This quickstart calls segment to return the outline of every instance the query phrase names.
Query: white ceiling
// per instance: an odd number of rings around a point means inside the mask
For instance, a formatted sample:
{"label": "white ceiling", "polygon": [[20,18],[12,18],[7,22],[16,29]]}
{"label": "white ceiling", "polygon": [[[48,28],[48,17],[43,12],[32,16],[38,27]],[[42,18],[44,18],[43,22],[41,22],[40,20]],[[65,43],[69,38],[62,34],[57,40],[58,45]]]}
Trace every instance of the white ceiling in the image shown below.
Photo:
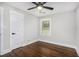
{"label": "white ceiling", "polygon": [[37,9],[28,10],[26,9],[36,6],[30,2],[5,2],[8,4],[15,7],[25,11],[33,15],[38,16],[44,16],[56,13],[66,12],[71,11],[76,9],[78,5],[78,2],[48,2],[44,5],[46,6],[53,7],[55,9],[51,11],[52,10],[44,9],[43,7],[42,12],[43,13],[39,13]]}

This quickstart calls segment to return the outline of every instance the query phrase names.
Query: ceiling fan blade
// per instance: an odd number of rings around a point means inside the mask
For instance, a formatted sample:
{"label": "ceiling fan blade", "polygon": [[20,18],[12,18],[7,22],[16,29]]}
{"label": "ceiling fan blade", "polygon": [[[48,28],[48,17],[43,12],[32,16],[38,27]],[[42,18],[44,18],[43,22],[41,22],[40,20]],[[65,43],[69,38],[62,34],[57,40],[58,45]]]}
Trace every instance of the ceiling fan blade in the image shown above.
{"label": "ceiling fan blade", "polygon": [[38,3],[34,2],[32,2],[33,4],[38,5]]}
{"label": "ceiling fan blade", "polygon": [[50,10],[53,10],[54,8],[46,6],[44,6],[42,7]]}
{"label": "ceiling fan blade", "polygon": [[43,2],[42,5],[46,4],[46,2]]}
{"label": "ceiling fan blade", "polygon": [[38,7],[33,7],[28,9],[29,10],[36,8]]}

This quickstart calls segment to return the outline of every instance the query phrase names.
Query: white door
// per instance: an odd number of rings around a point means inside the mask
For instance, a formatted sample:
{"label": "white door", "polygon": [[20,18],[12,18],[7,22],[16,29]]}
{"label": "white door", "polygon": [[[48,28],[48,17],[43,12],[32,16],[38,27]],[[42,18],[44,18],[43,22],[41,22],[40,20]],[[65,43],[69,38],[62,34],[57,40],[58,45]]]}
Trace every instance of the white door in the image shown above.
{"label": "white door", "polygon": [[10,45],[11,49],[14,49],[22,46],[24,42],[24,15],[18,12],[14,11],[10,11]]}

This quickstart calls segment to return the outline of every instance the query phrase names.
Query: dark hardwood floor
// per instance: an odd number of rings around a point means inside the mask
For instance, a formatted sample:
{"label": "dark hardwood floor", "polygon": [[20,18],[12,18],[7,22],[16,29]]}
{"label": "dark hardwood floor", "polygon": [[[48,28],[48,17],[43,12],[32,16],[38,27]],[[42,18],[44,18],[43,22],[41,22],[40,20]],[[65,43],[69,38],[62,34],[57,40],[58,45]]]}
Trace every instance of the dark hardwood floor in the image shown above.
{"label": "dark hardwood floor", "polygon": [[38,41],[39,42],[35,42],[31,44],[25,46],[15,49],[8,53],[4,55],[1,56],[3,57],[77,57],[78,56],[75,49],[73,48],[66,47],[54,44],[52,44],[44,42]]}

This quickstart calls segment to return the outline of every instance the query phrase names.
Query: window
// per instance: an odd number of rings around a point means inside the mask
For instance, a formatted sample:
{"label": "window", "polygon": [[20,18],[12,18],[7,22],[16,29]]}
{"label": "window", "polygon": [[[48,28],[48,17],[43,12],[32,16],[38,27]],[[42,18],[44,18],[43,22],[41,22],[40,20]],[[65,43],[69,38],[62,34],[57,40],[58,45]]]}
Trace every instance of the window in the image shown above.
{"label": "window", "polygon": [[51,20],[48,18],[44,18],[46,19],[42,19],[41,18],[40,23],[41,35],[47,36],[51,34]]}

